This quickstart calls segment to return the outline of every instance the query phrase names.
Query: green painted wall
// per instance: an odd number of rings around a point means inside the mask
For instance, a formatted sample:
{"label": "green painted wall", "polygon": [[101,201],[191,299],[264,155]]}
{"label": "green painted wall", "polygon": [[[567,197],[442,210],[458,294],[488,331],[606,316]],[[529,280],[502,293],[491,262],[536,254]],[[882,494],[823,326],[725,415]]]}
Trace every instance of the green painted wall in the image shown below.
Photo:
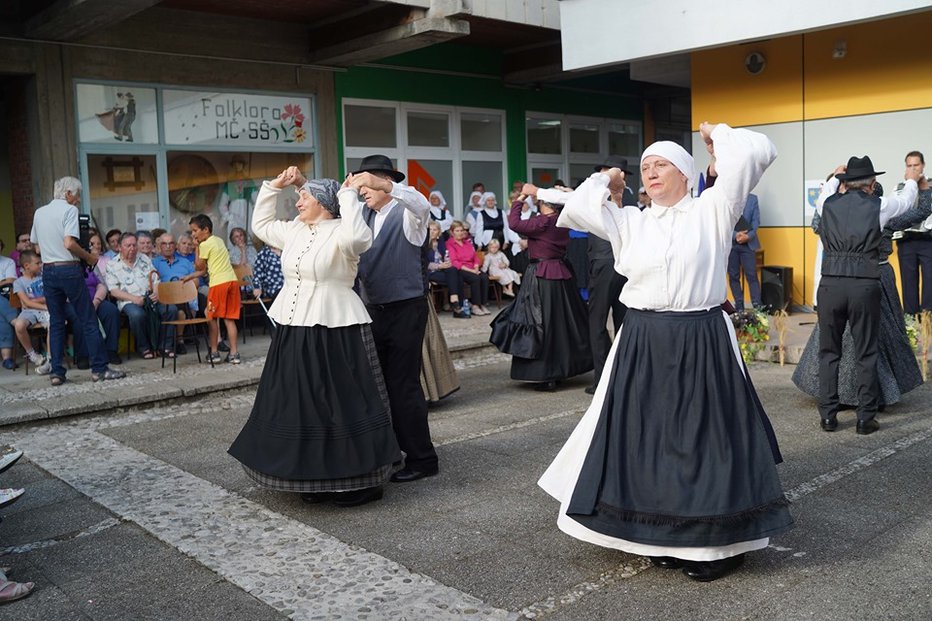
{"label": "green painted wall", "polygon": [[[527,179],[525,121],[525,114],[529,111],[637,120],[643,121],[642,101],[635,86],[629,83],[620,87],[628,93],[618,94],[599,94],[546,87],[536,90],[506,86],[502,79],[502,55],[499,51],[454,44],[441,44],[422,50],[384,59],[379,64],[407,67],[403,69],[367,67],[355,67],[335,75],[336,110],[339,166],[343,175],[343,139],[342,98],[361,98],[455,106],[503,109],[506,114],[506,134],[507,182]],[[441,74],[433,71],[456,71],[459,75]],[[408,68],[429,70],[423,72]]]}

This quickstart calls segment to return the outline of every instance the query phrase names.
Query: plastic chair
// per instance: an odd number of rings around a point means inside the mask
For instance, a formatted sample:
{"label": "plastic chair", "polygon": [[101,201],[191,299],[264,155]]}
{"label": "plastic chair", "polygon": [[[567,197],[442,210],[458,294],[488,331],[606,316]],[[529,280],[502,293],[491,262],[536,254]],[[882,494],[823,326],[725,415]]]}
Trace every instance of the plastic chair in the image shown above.
{"label": "plastic chair", "polygon": [[[190,318],[170,320],[163,320],[160,325],[157,343],[161,344],[165,326],[175,326],[176,330],[172,348],[173,354],[173,374],[177,369],[177,344],[180,333],[185,326],[195,326],[194,342],[199,364],[201,360],[197,331],[199,325],[209,355],[209,343],[207,329],[208,319],[201,317],[195,317],[193,312],[186,306],[192,301],[197,300],[197,287],[193,280],[183,281],[161,282],[157,287],[159,303],[167,305],[174,305],[185,308]],[[165,365],[165,355],[162,354],[162,369]],[[213,369],[213,361],[208,354],[208,359]]]}

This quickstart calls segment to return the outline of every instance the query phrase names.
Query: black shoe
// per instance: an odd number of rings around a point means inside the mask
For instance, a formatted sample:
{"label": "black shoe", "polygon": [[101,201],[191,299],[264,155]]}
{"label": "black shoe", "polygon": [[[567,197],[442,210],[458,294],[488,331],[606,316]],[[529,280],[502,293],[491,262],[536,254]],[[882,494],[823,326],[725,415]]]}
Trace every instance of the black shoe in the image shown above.
{"label": "black shoe", "polygon": [[108,352],[109,364],[115,365],[119,365],[123,363],[121,356],[116,352]]}
{"label": "black shoe", "polygon": [[739,555],[716,561],[696,562],[687,562],[683,568],[683,572],[687,577],[700,582],[710,582],[719,579],[742,565],[744,561],[744,553]]}
{"label": "black shoe", "polygon": [[380,484],[379,486],[344,492],[337,492],[333,494],[333,504],[342,507],[350,507],[357,506],[382,499],[384,492],[383,488]]}
{"label": "black shoe", "polygon": [[391,481],[394,482],[402,483],[415,481],[420,479],[437,475],[439,472],[439,466],[434,466],[431,468],[419,469],[405,466],[406,467],[394,473],[391,477]]}
{"label": "black shoe", "polygon": [[555,392],[557,387],[557,382],[552,380],[551,381],[541,382],[535,384],[534,389],[538,391],[549,392]]}
{"label": "black shoe", "polygon": [[319,504],[333,500],[336,496],[336,492],[308,492],[301,495],[303,501],[309,504]]}
{"label": "black shoe", "polygon": [[80,357],[76,359],[76,365],[77,369],[82,370],[86,370],[90,368],[90,363],[89,358],[85,357]]}
{"label": "black shoe", "polygon": [[833,416],[833,417],[825,419],[821,419],[821,427],[823,431],[828,432],[832,432],[836,430],[838,426],[837,418]]}
{"label": "black shoe", "polygon": [[587,386],[584,391],[586,394],[593,395],[596,391],[597,386],[594,383],[593,385]]}
{"label": "black shoe", "polygon": [[665,556],[657,557],[652,556],[647,558],[649,558],[653,566],[664,569],[677,569],[683,567],[683,561],[677,558]]}
{"label": "black shoe", "polygon": [[870,419],[863,421],[858,420],[856,428],[856,433],[859,435],[868,435],[878,430],[880,426],[878,421],[875,419]]}

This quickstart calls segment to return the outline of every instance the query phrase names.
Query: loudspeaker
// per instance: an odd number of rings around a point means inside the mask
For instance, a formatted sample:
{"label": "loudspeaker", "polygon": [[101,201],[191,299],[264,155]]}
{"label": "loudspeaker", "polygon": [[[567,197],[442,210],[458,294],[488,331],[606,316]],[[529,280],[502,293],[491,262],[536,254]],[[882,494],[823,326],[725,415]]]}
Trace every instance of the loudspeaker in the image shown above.
{"label": "loudspeaker", "polygon": [[761,299],[762,305],[769,313],[773,314],[780,310],[786,310],[789,306],[792,298],[793,276],[793,268],[788,266],[761,266]]}

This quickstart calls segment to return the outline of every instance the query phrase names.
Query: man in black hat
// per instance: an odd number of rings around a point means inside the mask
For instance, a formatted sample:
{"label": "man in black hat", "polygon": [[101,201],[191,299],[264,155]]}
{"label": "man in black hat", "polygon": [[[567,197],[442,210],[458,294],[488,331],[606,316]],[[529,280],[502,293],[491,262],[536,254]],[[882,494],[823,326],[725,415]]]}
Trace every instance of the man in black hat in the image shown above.
{"label": "man in black hat", "polygon": [[[586,393],[593,394],[600,378],[611,344],[607,328],[607,320],[611,312],[615,333],[617,335],[628,308],[618,299],[627,278],[614,270],[614,257],[610,242],[589,233],[588,257],[589,261],[589,292],[588,309],[590,341],[594,365],[594,383],[585,389]],[[594,172],[605,172],[613,168],[620,168],[625,176],[633,176],[625,157],[609,156],[603,163],[594,167]],[[626,206],[637,206],[638,202],[630,187],[626,187],[621,191],[612,195],[611,200],[619,208]]]}
{"label": "man in black hat", "polygon": [[394,168],[390,159],[382,154],[364,157],[357,170],[347,176],[346,185],[356,188],[368,208],[363,211],[364,220],[373,231],[373,245],[359,258],[358,277],[360,294],[372,319],[372,331],[389,398],[394,429],[399,445],[406,455],[405,466],[391,477],[393,482],[408,482],[435,475],[439,472],[438,458],[431,440],[427,417],[427,406],[420,382],[421,354],[428,313],[421,249],[425,242],[430,218],[430,204],[422,194],[401,182],[406,176]]}
{"label": "man in black hat", "polygon": [[820,332],[820,364],[819,368],[820,400],[819,407],[822,430],[830,432],[837,429],[837,413],[839,408],[838,369],[846,323],[850,325],[855,350],[858,379],[857,434],[867,435],[880,428],[876,416],[880,392],[876,368],[878,352],[877,337],[879,326],[881,291],[878,258],[883,226],[892,218],[909,209],[917,201],[920,172],[907,167],[903,189],[889,196],[877,197],[873,195],[876,177],[884,171],[875,171],[870,157],[850,157],[848,164],[837,167],[834,176],[823,187],[817,206],[821,219],[821,238],[824,248],[818,296],[818,317]]}

